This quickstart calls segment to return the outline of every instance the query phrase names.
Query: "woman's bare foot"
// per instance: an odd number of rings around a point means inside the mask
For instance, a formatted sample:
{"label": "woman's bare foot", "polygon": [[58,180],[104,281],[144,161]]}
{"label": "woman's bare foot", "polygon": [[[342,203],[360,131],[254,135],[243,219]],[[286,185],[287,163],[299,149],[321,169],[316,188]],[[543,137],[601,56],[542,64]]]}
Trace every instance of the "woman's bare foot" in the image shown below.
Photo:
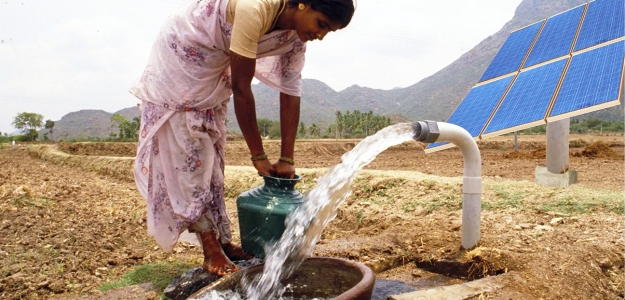
{"label": "woman's bare foot", "polygon": [[218,276],[223,276],[239,270],[239,268],[227,257],[218,241],[215,232],[200,232],[202,246],[204,254],[204,261],[202,267],[207,271]]}
{"label": "woman's bare foot", "polygon": [[237,261],[240,260],[249,260],[253,258],[254,258],[254,256],[247,252],[243,250],[244,249],[240,246],[230,243],[226,244],[223,244],[222,247],[225,254],[229,259]]}

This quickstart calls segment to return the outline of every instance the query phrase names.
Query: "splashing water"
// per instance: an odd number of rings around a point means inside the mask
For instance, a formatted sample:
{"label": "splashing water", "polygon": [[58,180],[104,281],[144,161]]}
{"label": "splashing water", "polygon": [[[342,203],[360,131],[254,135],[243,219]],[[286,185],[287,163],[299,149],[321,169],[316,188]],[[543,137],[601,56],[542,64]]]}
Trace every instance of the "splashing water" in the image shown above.
{"label": "splashing water", "polygon": [[342,156],[342,162],[331,168],[324,176],[320,177],[315,188],[306,194],[306,199],[300,207],[290,214],[286,221],[286,229],[280,240],[268,247],[263,272],[250,282],[243,282],[247,292],[247,299],[273,299],[281,297],[285,288],[281,286],[280,280],[289,277],[313,251],[315,245],[319,239],[325,226],[336,217],[338,206],[351,194],[351,186],[359,169],[373,161],[378,154],[390,147],[411,140],[413,135],[413,129],[411,123],[399,123],[385,128],[366,138],[356,145],[353,149]]}

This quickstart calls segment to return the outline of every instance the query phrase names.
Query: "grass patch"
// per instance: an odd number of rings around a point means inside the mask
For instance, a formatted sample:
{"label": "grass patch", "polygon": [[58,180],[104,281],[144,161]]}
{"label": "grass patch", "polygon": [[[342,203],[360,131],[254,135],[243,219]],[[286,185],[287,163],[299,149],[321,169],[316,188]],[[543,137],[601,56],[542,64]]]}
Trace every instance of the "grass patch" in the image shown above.
{"label": "grass patch", "polygon": [[355,181],[352,187],[353,193],[352,197],[361,200],[367,200],[379,205],[391,202],[398,196],[407,180],[402,178],[386,177],[376,177],[369,175],[365,175],[363,176],[358,176]]}
{"label": "grass patch", "polygon": [[512,190],[506,187],[500,186],[494,186],[493,190],[496,196],[502,200],[497,201],[493,201],[481,206],[485,209],[495,209],[502,208],[500,209],[515,208],[515,209],[524,207],[523,200],[526,196],[524,190]]}
{"label": "grass patch", "polygon": [[106,283],[100,286],[100,290],[104,292],[110,290],[135,285],[150,282],[157,290],[162,292],[173,279],[173,278],[186,272],[193,268],[193,265],[187,262],[179,261],[175,261],[172,263],[160,262],[153,264],[148,264],[139,266],[119,280],[117,281]]}
{"label": "grass patch", "polygon": [[54,205],[54,202],[46,199],[35,198],[28,195],[22,195],[20,196],[12,199],[12,205],[19,208],[29,207],[34,208],[42,208],[52,206]]}
{"label": "grass patch", "polygon": [[359,226],[362,225],[364,218],[364,210],[362,209],[360,210],[359,210],[356,217],[357,217],[358,224]]}
{"label": "grass patch", "polygon": [[569,214],[589,214],[603,212],[611,212],[623,215],[625,208],[623,200],[623,192],[590,189],[577,186],[571,186],[564,188],[556,188],[546,187],[519,182],[506,181],[506,182],[485,183],[482,198],[482,209],[487,210],[504,209],[513,209],[524,211],[555,212]]}
{"label": "grass patch", "polygon": [[461,200],[462,195],[449,195],[441,197],[436,197],[432,198],[429,202],[424,203],[428,213],[438,210],[444,207],[451,210],[457,210],[462,208],[462,198]]}
{"label": "grass patch", "polygon": [[577,213],[578,214],[586,214],[604,211],[612,212],[619,214],[623,214],[624,209],[624,205],[623,201],[615,201],[612,197],[601,195],[582,199],[572,196],[567,196],[559,198],[536,205],[533,208],[539,211],[559,212],[569,214]]}

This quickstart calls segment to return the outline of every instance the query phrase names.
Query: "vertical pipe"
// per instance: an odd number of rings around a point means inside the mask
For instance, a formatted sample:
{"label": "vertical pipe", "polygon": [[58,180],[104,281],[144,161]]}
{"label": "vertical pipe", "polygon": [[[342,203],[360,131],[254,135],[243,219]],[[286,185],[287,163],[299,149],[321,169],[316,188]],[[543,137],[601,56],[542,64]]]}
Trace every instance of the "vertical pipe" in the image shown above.
{"label": "vertical pipe", "polygon": [[570,119],[568,118],[556,121],[547,123],[547,130],[546,161],[547,169],[550,173],[557,174],[562,174],[569,170],[569,143]]}
{"label": "vertical pipe", "polygon": [[480,239],[481,198],[482,191],[481,162],[481,158],[478,146],[474,139],[466,130],[459,126],[449,123],[439,122],[437,123],[439,134],[437,141],[446,141],[455,144],[461,151],[463,155],[464,166],[463,187],[462,224],[462,248],[469,249],[475,247],[478,243]]}

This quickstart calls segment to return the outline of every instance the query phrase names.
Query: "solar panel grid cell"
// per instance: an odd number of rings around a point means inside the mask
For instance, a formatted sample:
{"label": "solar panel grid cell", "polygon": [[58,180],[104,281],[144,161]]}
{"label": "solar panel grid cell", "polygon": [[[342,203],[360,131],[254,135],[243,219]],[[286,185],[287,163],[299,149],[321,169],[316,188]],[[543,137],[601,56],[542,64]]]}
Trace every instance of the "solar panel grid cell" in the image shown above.
{"label": "solar panel grid cell", "polygon": [[612,101],[618,100],[621,86],[623,67],[623,60],[625,56],[625,41],[620,41],[615,43],[582,53],[573,56],[572,60],[550,115],[552,117],[600,105]]}
{"label": "solar panel grid cell", "polygon": [[518,77],[490,122],[483,134],[487,134],[534,122],[539,122],[544,121],[544,117],[567,61],[567,59],[562,59],[555,62],[522,72]]}
{"label": "solar panel grid cell", "polygon": [[[475,87],[470,91],[462,102],[446,122],[457,125],[468,131],[471,136],[478,137],[484,125],[490,117],[492,112],[507,89],[514,76],[510,76],[479,86]],[[426,148],[431,148],[439,146],[447,143],[432,143]]]}
{"label": "solar panel grid cell", "polygon": [[485,81],[517,71],[518,71],[526,56],[526,55],[534,41],[536,36],[542,25],[542,21],[512,33],[510,35],[483,74],[479,82]]}
{"label": "solar panel grid cell", "polygon": [[584,49],[625,36],[625,0],[596,0],[589,3],[587,12],[577,41],[575,47],[575,51]]}
{"label": "solar panel grid cell", "polygon": [[570,53],[571,47],[581,19],[585,6],[581,6],[550,18],[546,21],[545,25],[524,66],[525,67],[531,66],[566,55]]}

